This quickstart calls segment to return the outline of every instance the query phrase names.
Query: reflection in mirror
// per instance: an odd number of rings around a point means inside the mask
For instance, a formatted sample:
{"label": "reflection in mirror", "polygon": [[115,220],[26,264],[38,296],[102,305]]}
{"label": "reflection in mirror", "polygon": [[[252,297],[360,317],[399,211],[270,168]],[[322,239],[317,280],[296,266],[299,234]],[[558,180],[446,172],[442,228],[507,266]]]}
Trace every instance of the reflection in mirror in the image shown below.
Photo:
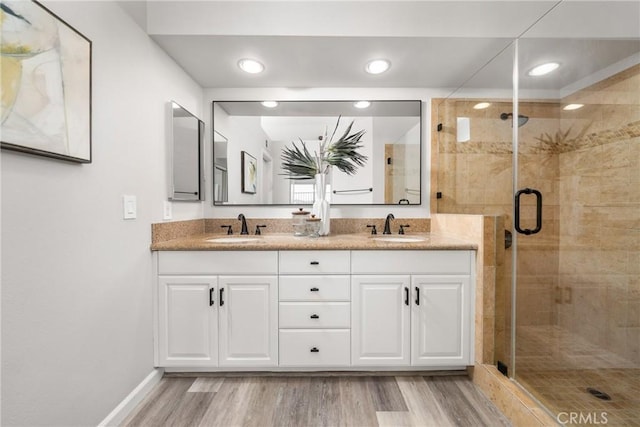
{"label": "reflection in mirror", "polygon": [[174,101],[170,102],[171,112],[171,179],[169,185],[169,199],[173,201],[197,201],[204,200],[203,170],[202,157],[204,145],[204,123]]}
{"label": "reflection in mirror", "polygon": [[[366,108],[357,108],[354,101],[280,101],[269,107],[258,101],[213,101],[214,151],[214,205],[272,205],[313,204],[313,180],[290,180],[281,167],[281,154],[284,147],[303,141],[312,152],[327,128],[331,134],[340,116],[340,125],[335,134],[340,135],[353,120],[353,130],[364,130],[362,154],[368,157],[366,165],[358,168],[356,175],[349,175],[333,168],[329,178],[329,196],[332,204],[378,205],[421,204],[421,101],[371,101]],[[255,193],[243,193],[240,188],[242,159],[242,150],[257,159],[257,180]],[[218,170],[218,163],[226,165],[225,174]]]}
{"label": "reflection in mirror", "polygon": [[213,178],[214,186],[214,203],[223,203],[228,201],[228,184],[227,161],[227,147],[228,139],[223,135],[220,132],[214,131],[214,147],[213,151],[214,157],[214,180]]}

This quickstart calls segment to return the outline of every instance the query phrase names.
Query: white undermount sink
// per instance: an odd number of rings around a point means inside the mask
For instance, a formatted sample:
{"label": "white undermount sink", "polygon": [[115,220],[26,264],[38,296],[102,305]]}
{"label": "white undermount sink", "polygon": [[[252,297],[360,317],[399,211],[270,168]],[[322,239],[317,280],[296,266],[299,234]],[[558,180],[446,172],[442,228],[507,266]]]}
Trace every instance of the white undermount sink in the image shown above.
{"label": "white undermount sink", "polygon": [[410,243],[421,242],[426,241],[426,238],[419,237],[397,236],[383,236],[381,237],[374,237],[371,239],[378,241],[396,243]]}
{"label": "white undermount sink", "polygon": [[252,242],[260,240],[260,238],[256,237],[220,237],[218,238],[214,238],[205,240],[208,242],[215,243],[243,243]]}

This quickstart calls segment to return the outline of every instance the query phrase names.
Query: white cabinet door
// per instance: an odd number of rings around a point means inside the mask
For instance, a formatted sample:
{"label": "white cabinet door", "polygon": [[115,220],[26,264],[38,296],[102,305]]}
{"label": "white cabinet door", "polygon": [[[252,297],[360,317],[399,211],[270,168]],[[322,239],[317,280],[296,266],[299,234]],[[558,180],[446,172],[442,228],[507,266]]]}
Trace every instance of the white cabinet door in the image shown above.
{"label": "white cabinet door", "polygon": [[449,366],[460,366],[472,364],[469,359],[470,353],[470,292],[470,280],[468,276],[412,276],[412,365]]}
{"label": "white cabinet door", "polygon": [[219,276],[219,318],[220,322],[219,339],[219,357],[220,366],[241,366],[245,367],[262,366],[277,366],[278,362],[278,285],[277,276]]}
{"label": "white cabinet door", "polygon": [[177,366],[186,367],[217,366],[218,359],[217,336],[218,328],[217,299],[217,277],[190,276],[160,276],[158,283],[159,318],[158,339],[159,366]]}
{"label": "white cabinet door", "polygon": [[401,366],[410,364],[410,279],[409,275],[395,276],[362,276],[352,276],[352,365],[357,366],[383,366],[388,365]]}

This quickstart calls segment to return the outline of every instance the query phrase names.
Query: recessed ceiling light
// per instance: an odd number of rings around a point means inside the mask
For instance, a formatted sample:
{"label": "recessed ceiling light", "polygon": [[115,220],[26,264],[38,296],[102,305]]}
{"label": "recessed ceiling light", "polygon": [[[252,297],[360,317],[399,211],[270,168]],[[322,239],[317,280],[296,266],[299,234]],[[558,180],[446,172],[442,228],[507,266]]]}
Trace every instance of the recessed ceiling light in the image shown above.
{"label": "recessed ceiling light", "polygon": [[241,59],[238,63],[239,68],[244,71],[251,74],[256,74],[262,72],[265,68],[263,64],[255,60],[251,59]]}
{"label": "recessed ceiling light", "polygon": [[585,105],[583,104],[569,104],[564,107],[563,106],[563,110],[569,111],[574,110],[576,110],[581,108]]}
{"label": "recessed ceiling light", "polygon": [[267,108],[274,108],[278,106],[278,102],[274,101],[264,101],[260,103]]}
{"label": "recessed ceiling light", "polygon": [[389,69],[391,64],[390,61],[383,59],[375,59],[377,60],[372,60],[367,63],[365,69],[367,73],[374,74],[379,74],[384,72]]}
{"label": "recessed ceiling light", "polygon": [[354,107],[359,109],[363,109],[367,108],[372,104],[368,101],[358,101],[354,103]]}
{"label": "recessed ceiling light", "polygon": [[491,104],[492,103],[485,102],[481,102],[476,104],[473,106],[474,109],[479,110],[488,108]]}
{"label": "recessed ceiling light", "polygon": [[554,62],[550,62],[548,63],[542,64],[535,67],[528,72],[529,77],[530,76],[541,76],[549,73],[553,71],[559,67],[559,63]]}

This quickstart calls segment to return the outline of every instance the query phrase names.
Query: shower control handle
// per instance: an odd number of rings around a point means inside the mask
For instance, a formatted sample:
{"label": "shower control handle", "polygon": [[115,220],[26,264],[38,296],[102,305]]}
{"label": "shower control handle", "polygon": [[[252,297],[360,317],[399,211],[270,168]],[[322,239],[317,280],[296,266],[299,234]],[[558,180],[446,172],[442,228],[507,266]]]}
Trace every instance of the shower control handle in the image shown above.
{"label": "shower control handle", "polygon": [[[541,231],[542,227],[542,194],[537,190],[529,188],[525,188],[515,193],[514,210],[514,226],[517,232],[521,234],[530,235],[535,234]],[[534,194],[536,197],[536,228],[532,229],[522,229],[520,226],[520,198],[523,194]]]}

